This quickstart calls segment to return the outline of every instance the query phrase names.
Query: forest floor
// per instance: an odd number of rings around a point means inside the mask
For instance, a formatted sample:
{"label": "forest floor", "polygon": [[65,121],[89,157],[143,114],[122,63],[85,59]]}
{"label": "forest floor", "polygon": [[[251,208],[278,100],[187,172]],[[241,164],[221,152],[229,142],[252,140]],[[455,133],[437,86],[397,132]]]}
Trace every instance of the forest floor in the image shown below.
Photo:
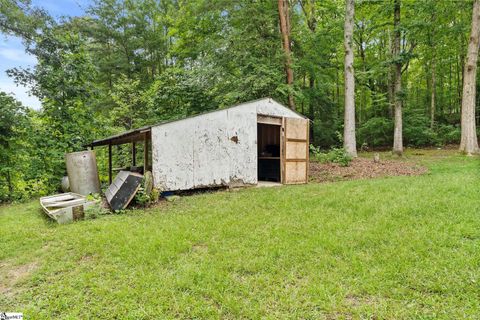
{"label": "forest floor", "polygon": [[349,166],[344,166],[334,163],[322,163],[311,161],[309,172],[311,182],[321,182],[362,179],[367,179],[390,176],[404,176],[420,175],[426,173],[428,168],[417,163],[403,159],[389,160],[383,159],[374,163],[373,156],[368,159],[364,153],[357,158],[353,159]]}
{"label": "forest floor", "polygon": [[[429,169],[422,175],[388,177],[270,188],[250,188],[231,192],[225,191],[187,196],[155,208],[129,211],[125,214],[111,215],[61,226],[47,219],[40,209],[38,200],[23,204],[0,206],[0,311],[23,312],[27,319],[128,318],[148,319],[165,318],[275,318],[344,319],[477,318],[480,313],[480,159],[459,155],[453,150],[408,150],[404,161]],[[381,153],[381,159],[395,161],[388,153]],[[362,154],[369,160],[373,154]]]}

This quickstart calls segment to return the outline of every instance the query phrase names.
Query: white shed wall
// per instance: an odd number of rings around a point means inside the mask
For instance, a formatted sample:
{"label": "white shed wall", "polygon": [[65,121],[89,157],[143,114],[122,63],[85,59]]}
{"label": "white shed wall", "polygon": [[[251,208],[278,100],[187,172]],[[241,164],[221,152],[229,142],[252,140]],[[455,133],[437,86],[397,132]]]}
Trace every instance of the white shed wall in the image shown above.
{"label": "white shed wall", "polygon": [[185,190],[194,188],[251,184],[257,184],[257,114],[298,118],[302,118],[301,116],[271,99],[262,99],[233,107],[197,116],[152,127],[152,170],[155,186],[165,190]]}

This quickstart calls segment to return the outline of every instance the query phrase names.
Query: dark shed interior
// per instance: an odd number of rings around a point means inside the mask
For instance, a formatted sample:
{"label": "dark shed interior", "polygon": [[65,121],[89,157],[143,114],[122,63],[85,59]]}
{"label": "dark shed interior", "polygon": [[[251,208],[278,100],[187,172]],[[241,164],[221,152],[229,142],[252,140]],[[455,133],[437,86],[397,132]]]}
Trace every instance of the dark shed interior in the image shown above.
{"label": "dark shed interior", "polygon": [[258,157],[258,181],[271,181],[280,182],[281,180],[280,165],[280,157],[281,153],[280,142],[281,125],[272,124],[258,123],[257,126],[257,131],[258,139],[257,137]]}

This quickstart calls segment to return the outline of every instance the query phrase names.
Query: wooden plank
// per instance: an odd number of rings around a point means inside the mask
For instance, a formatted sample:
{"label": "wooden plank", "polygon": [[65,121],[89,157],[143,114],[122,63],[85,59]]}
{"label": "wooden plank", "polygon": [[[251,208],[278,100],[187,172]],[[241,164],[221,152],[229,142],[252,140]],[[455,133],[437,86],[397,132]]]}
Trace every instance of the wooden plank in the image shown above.
{"label": "wooden plank", "polygon": [[309,155],[308,144],[308,120],[304,119],[288,118],[284,118],[283,123],[283,128],[284,132],[283,139],[283,150],[282,154],[283,166],[283,176],[282,183],[287,184],[291,184],[308,183],[308,159]]}
{"label": "wooden plank", "polygon": [[285,120],[286,120],[284,116],[282,119],[282,126],[280,130],[280,153],[281,157],[280,162],[281,175],[280,180],[282,184],[286,184],[285,177],[285,143],[286,139],[285,134],[285,129],[287,125]]}
{"label": "wooden plank", "polygon": [[306,164],[307,166],[305,172],[305,180],[307,184],[309,180],[309,168],[310,160],[309,162],[310,148],[310,127],[309,129],[310,122],[308,119],[306,123],[307,124],[306,129],[307,136],[306,141],[307,146],[306,151]]}
{"label": "wooden plank", "polygon": [[110,143],[108,146],[108,157],[109,175],[109,184],[113,183],[112,182],[112,146]]}
{"label": "wooden plank", "polygon": [[74,196],[70,194],[65,194],[67,195],[57,196],[59,197],[55,196],[43,197],[45,203],[62,201],[66,201],[71,200],[78,199],[79,197]]}
{"label": "wooden plank", "polygon": [[45,207],[52,208],[59,208],[72,206],[82,204],[86,202],[87,201],[84,197],[84,199],[76,199],[67,201],[49,202],[44,203]]}
{"label": "wooden plank", "polygon": [[302,184],[306,183],[305,178],[305,172],[307,169],[307,164],[305,161],[293,162],[288,161],[287,163],[286,161],[286,168],[285,172],[286,176],[286,180],[288,184]]}
{"label": "wooden plank", "polygon": [[[44,212],[50,217],[55,220],[60,224],[66,223],[83,218],[84,213],[84,209],[90,206],[95,202],[89,201],[84,196],[73,193],[67,193],[65,194],[59,194],[51,196],[45,197],[40,198],[40,203]],[[57,199],[70,199],[75,198],[72,200],[63,201]]]}
{"label": "wooden plank", "polygon": [[45,202],[52,201],[61,201],[65,200],[72,199],[84,198],[85,196],[71,192],[67,192],[69,193],[58,194],[50,196],[41,197],[41,200]]}
{"label": "wooden plank", "polygon": [[301,142],[303,143],[308,141],[305,139],[299,139],[291,138],[287,138],[287,141],[294,142]]}
{"label": "wooden plank", "polygon": [[307,147],[305,141],[303,142],[292,142],[287,140],[286,145],[286,149],[285,158],[288,162],[289,159],[302,159],[306,160],[305,153],[306,155],[306,149]]}
{"label": "wooden plank", "polygon": [[267,124],[281,126],[282,124],[282,118],[280,117],[276,117],[264,115],[257,115],[257,123]]}
{"label": "wooden plank", "polygon": [[132,142],[132,166],[136,166],[136,142]]}
{"label": "wooden plank", "polygon": [[143,160],[144,168],[144,173],[148,171],[148,160],[149,150],[148,135],[146,132],[144,135],[144,162]]}
{"label": "wooden plank", "polygon": [[286,118],[286,122],[288,122],[288,129],[286,132],[286,138],[289,139],[300,139],[304,141],[307,139],[307,134],[306,129],[308,120],[304,119],[288,118]]}

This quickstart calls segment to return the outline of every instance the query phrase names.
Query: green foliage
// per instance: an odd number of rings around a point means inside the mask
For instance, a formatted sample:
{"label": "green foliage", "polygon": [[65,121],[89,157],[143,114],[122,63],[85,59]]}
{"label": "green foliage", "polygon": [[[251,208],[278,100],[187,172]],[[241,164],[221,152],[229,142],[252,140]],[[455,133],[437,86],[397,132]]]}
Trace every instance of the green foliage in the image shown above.
{"label": "green foliage", "polygon": [[142,185],[137,192],[134,198],[136,204],[140,205],[141,207],[145,207],[151,204],[153,204],[157,202],[159,198],[160,194],[160,192],[157,188],[153,188],[149,195],[148,193],[147,193],[144,186]]}
{"label": "green foliage", "polygon": [[389,119],[381,117],[375,117],[370,119],[359,127],[357,131],[357,142],[360,146],[365,144],[369,147],[373,147],[386,146],[391,145],[393,141],[393,122]]}
{"label": "green foliage", "polygon": [[334,147],[330,149],[330,150],[326,152],[322,152],[319,147],[316,147],[310,144],[310,151],[312,155],[313,160],[323,163],[334,163],[338,164],[343,167],[347,167],[353,159],[345,150],[344,148],[338,148]]}
{"label": "green foliage", "polygon": [[430,123],[428,118],[422,115],[411,113],[404,116],[403,132],[404,136],[404,143],[407,145],[417,147],[437,145],[439,141],[437,134],[434,130],[430,128]]}
{"label": "green foliage", "polygon": [[142,185],[138,190],[134,198],[136,203],[140,205],[141,206],[145,206],[150,203],[150,195],[148,195],[145,191],[145,189]]}
{"label": "green foliage", "polygon": [[[16,114],[11,125],[0,124],[13,130],[0,138],[3,142],[0,158],[0,201],[19,200],[56,191],[61,177],[65,174],[64,153],[80,150],[94,139],[162,121],[175,119],[267,96],[286,103],[289,91],[293,91],[298,111],[312,119],[310,136],[314,144],[326,149],[342,145],[335,132],[343,130],[343,46],[344,2],[339,0],[306,0],[290,1],[292,65],[294,76],[293,89],[285,84],[284,56],[278,25],[278,8],[275,1],[147,0],[100,0],[91,2],[83,16],[56,19],[27,0],[2,0],[0,4],[0,32],[23,39],[27,52],[37,58],[38,64],[31,69],[13,68],[7,72],[18,84],[27,86],[43,103],[39,112],[24,109]],[[392,56],[391,47],[393,8],[391,1],[360,1],[356,3],[354,41],[355,97],[358,145],[391,148],[393,132],[392,64],[400,60],[403,65],[402,93],[398,97],[403,101],[405,145],[424,146],[458,142],[463,65],[471,19],[471,1],[402,1],[401,35],[403,48],[398,56]],[[129,146],[115,148],[113,163],[115,167],[125,166],[130,160]],[[106,182],[106,152],[99,148],[96,153],[102,182]],[[430,106],[433,92],[435,96],[434,128],[430,130]],[[140,159],[143,151],[139,145],[138,154]]]}
{"label": "green foliage", "polygon": [[436,130],[438,137],[439,141],[444,145],[449,144],[455,144],[460,142],[461,134],[461,130],[458,126],[448,125],[440,125]]}
{"label": "green foliage", "polygon": [[323,121],[319,119],[315,119],[313,123],[311,123],[313,134],[313,142],[322,148],[328,148],[332,146],[337,146],[342,144],[337,134],[339,129],[341,129],[336,121],[332,120],[328,121]]}
{"label": "green foliage", "polygon": [[110,211],[103,207],[99,200],[84,210],[84,218],[87,219],[96,219],[102,216],[110,213]]}
{"label": "green foliage", "polygon": [[40,129],[39,120],[36,113],[27,109],[23,106],[11,96],[3,92],[0,92],[0,202],[9,201],[17,201],[27,199],[32,196],[42,194],[50,190],[49,185],[49,176],[45,171],[44,160],[41,155],[48,149],[42,148],[41,144],[35,144],[41,141],[42,136],[37,135]]}

